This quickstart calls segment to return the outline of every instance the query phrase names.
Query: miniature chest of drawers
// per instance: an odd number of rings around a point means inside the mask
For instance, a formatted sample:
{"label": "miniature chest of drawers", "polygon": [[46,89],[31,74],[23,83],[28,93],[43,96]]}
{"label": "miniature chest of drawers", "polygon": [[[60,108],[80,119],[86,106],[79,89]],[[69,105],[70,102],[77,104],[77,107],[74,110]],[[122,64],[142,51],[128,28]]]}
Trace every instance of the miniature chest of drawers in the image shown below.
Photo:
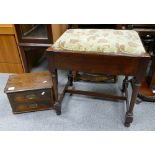
{"label": "miniature chest of drawers", "polygon": [[26,73],[22,74],[10,75],[5,88],[4,91],[7,95],[11,105],[13,113],[18,113],[43,110],[49,109],[52,109],[53,105],[53,92],[52,94],[53,87],[51,78],[50,73],[46,72],[37,72],[35,73]]}

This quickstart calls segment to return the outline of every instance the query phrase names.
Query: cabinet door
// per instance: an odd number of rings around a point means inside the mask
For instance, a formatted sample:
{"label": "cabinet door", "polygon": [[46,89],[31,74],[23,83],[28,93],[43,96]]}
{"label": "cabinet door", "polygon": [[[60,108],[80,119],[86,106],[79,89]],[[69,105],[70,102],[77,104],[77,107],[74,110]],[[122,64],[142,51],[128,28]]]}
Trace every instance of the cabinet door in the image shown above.
{"label": "cabinet door", "polygon": [[51,44],[52,42],[51,30],[51,26],[47,24],[16,24],[15,26],[18,38],[20,43],[40,43]]}
{"label": "cabinet door", "polygon": [[21,63],[19,53],[15,39],[14,35],[8,35],[4,34],[6,35],[0,35],[0,63]]}

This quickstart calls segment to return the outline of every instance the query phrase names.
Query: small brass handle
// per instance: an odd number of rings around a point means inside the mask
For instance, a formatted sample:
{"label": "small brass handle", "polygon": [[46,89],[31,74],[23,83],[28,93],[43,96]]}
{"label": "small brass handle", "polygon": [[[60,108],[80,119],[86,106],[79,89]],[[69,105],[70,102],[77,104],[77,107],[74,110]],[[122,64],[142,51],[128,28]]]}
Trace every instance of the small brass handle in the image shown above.
{"label": "small brass handle", "polygon": [[30,95],[26,95],[26,98],[31,100],[36,98],[37,96],[34,94],[28,94]]}

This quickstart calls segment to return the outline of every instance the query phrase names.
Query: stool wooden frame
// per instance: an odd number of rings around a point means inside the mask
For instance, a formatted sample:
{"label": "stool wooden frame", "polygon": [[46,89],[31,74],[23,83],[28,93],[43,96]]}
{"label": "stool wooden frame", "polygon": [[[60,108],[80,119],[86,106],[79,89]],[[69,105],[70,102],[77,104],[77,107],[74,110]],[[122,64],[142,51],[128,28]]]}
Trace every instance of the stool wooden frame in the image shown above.
{"label": "stool wooden frame", "polygon": [[[89,53],[74,51],[75,52],[67,51],[60,51],[56,50],[51,47],[47,49],[47,55],[49,66],[49,70],[51,73],[53,83],[55,104],[54,105],[57,115],[61,115],[61,103],[65,93],[78,94],[87,95],[96,97],[104,99],[125,100],[127,106],[125,120],[124,126],[129,127],[133,120],[133,112],[134,106],[137,96],[141,82],[145,76],[150,57],[148,54],[146,54],[139,56],[116,55],[112,54],[110,55],[102,54]],[[73,78],[71,73],[69,76],[68,81],[64,89],[62,94],[58,95],[58,78],[57,69],[62,69],[72,71],[72,70],[92,73],[99,74],[119,75],[123,75],[126,77],[123,82],[123,90],[126,94],[123,96],[117,96],[101,93],[86,91],[79,90],[75,89],[70,89],[72,88],[68,87],[73,85]],[[129,101],[128,93],[127,88],[129,81],[127,77],[129,76],[133,76],[133,84],[134,84],[130,102]]]}

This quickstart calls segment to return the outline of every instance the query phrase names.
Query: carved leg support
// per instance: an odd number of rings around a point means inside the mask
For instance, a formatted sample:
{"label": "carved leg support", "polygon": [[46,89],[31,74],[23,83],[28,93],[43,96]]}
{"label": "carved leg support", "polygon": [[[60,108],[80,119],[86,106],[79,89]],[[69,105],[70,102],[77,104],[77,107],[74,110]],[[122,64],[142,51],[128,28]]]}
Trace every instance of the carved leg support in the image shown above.
{"label": "carved leg support", "polygon": [[54,94],[54,102],[55,100],[54,109],[56,110],[56,114],[59,115],[61,114],[61,104],[58,100],[58,81],[57,70],[55,69],[51,71],[52,77],[53,86],[54,90],[53,88]]}
{"label": "carved leg support", "polygon": [[127,109],[126,116],[125,117],[125,121],[124,125],[127,127],[128,127],[131,125],[129,124],[133,122],[133,110],[136,100],[138,94],[139,86],[140,88],[140,83],[135,79],[133,80],[134,84],[132,94],[130,104],[128,108]]}
{"label": "carved leg support", "polygon": [[59,102],[55,102],[54,107],[55,111],[56,109],[56,114],[59,115],[61,115],[61,104]]}
{"label": "carved leg support", "polygon": [[125,79],[123,80],[122,89],[123,94],[125,91],[125,84],[128,88],[128,76],[125,76]]}
{"label": "carved leg support", "polygon": [[125,124],[124,122],[125,127],[130,127],[130,123],[134,122],[133,121],[133,112],[126,112],[125,119]]}
{"label": "carved leg support", "polygon": [[69,71],[68,79],[69,83],[69,86],[73,86],[73,76],[72,71]]}

